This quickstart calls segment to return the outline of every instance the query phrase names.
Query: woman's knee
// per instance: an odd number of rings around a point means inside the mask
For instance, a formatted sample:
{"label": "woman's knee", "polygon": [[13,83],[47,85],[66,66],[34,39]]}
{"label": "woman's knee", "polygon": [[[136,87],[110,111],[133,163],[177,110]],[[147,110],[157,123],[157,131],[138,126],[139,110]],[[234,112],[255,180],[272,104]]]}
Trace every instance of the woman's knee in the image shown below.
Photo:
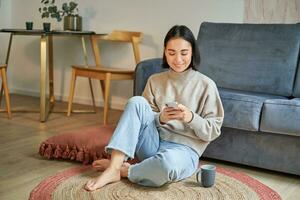
{"label": "woman's knee", "polygon": [[140,96],[133,96],[135,97],[131,97],[128,101],[126,105],[126,108],[124,109],[136,109],[138,111],[152,111],[152,110],[148,102],[144,97]]}
{"label": "woman's knee", "polygon": [[155,172],[152,177],[149,177],[149,182],[152,184],[148,186],[157,187],[159,187],[169,182],[176,180],[176,171],[174,170],[174,166],[172,166],[172,164],[164,160],[160,160],[155,169]]}
{"label": "woman's knee", "polygon": [[144,105],[149,103],[147,101],[144,97],[140,96],[134,96],[132,97],[128,100],[127,105],[136,105],[134,106],[139,105]]}
{"label": "woman's knee", "polygon": [[177,181],[185,178],[191,175],[195,170],[192,164],[190,165],[186,165],[188,164],[184,162],[173,155],[165,152],[162,156],[161,154],[161,159],[159,159],[160,164],[159,169],[161,170],[160,175],[161,173],[161,180],[165,180],[163,184],[167,182]]}
{"label": "woman's knee", "polygon": [[144,166],[140,165],[132,166],[131,170],[131,175],[127,178],[131,181],[140,185],[151,187],[159,187],[171,181],[172,170],[170,167],[170,165],[165,162],[161,162],[161,160],[154,160],[150,163],[147,163],[150,165]]}

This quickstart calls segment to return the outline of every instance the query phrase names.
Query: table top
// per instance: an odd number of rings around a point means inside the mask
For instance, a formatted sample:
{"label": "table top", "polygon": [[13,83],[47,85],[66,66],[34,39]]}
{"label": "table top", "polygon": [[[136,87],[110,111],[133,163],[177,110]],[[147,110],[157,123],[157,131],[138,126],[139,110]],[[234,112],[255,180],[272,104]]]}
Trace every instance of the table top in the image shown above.
{"label": "table top", "polygon": [[[41,29],[25,30],[27,29],[0,29],[0,32],[4,32],[16,34],[23,35],[90,35],[97,34],[93,31],[72,31],[56,30],[52,30],[48,32],[45,31]],[[103,35],[102,33],[101,35]]]}

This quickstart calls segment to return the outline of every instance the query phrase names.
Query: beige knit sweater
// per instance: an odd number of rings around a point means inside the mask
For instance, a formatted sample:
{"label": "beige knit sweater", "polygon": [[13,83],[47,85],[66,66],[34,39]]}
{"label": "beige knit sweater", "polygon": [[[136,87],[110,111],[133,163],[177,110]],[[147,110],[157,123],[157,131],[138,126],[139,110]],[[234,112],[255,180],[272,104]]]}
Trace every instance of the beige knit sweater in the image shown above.
{"label": "beige knit sweater", "polygon": [[[155,118],[157,126],[161,139],[186,145],[192,148],[201,156],[210,141],[211,141],[218,137],[221,133],[220,131],[224,116],[224,112],[217,88],[215,84],[211,79],[197,71],[190,68],[184,72],[178,73],[171,69],[165,72],[152,75],[149,79],[144,90],[143,95],[148,101],[153,111],[157,113]],[[184,123],[178,120],[172,120],[165,124],[161,124],[159,121],[159,115],[167,102],[171,102],[175,101],[187,107],[192,111],[194,116],[191,122],[187,123]]]}

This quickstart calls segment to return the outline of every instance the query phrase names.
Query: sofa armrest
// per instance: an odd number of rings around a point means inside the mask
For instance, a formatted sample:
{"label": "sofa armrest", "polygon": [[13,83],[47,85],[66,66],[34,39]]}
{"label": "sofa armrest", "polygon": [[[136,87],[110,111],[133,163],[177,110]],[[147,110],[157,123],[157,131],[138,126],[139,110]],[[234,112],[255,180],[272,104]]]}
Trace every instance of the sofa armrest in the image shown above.
{"label": "sofa armrest", "polygon": [[153,74],[157,73],[168,70],[164,68],[162,68],[162,58],[155,58],[153,59],[148,59],[141,62],[136,66],[135,73],[134,86],[134,90],[133,92],[134,96],[141,95],[143,91],[149,77]]}

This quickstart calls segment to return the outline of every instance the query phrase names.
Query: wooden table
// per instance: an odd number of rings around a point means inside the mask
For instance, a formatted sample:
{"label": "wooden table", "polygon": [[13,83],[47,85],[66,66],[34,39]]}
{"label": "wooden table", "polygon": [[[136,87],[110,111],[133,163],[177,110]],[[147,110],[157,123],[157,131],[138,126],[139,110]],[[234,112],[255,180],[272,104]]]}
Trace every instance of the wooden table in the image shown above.
{"label": "wooden table", "polygon": [[[10,33],[9,43],[7,51],[6,64],[8,64],[9,60],[11,47],[13,36],[18,35],[25,35],[40,36],[40,121],[45,122],[54,105],[55,101],[54,93],[53,60],[53,36],[74,36],[81,37],[83,51],[85,64],[88,64],[87,58],[87,54],[85,41],[85,37],[95,34],[93,31],[54,31],[46,32],[42,30],[37,30],[15,29],[1,29],[0,32]],[[49,70],[49,98],[48,101],[46,95],[47,85],[47,70]],[[1,94],[3,92],[1,88]]]}

